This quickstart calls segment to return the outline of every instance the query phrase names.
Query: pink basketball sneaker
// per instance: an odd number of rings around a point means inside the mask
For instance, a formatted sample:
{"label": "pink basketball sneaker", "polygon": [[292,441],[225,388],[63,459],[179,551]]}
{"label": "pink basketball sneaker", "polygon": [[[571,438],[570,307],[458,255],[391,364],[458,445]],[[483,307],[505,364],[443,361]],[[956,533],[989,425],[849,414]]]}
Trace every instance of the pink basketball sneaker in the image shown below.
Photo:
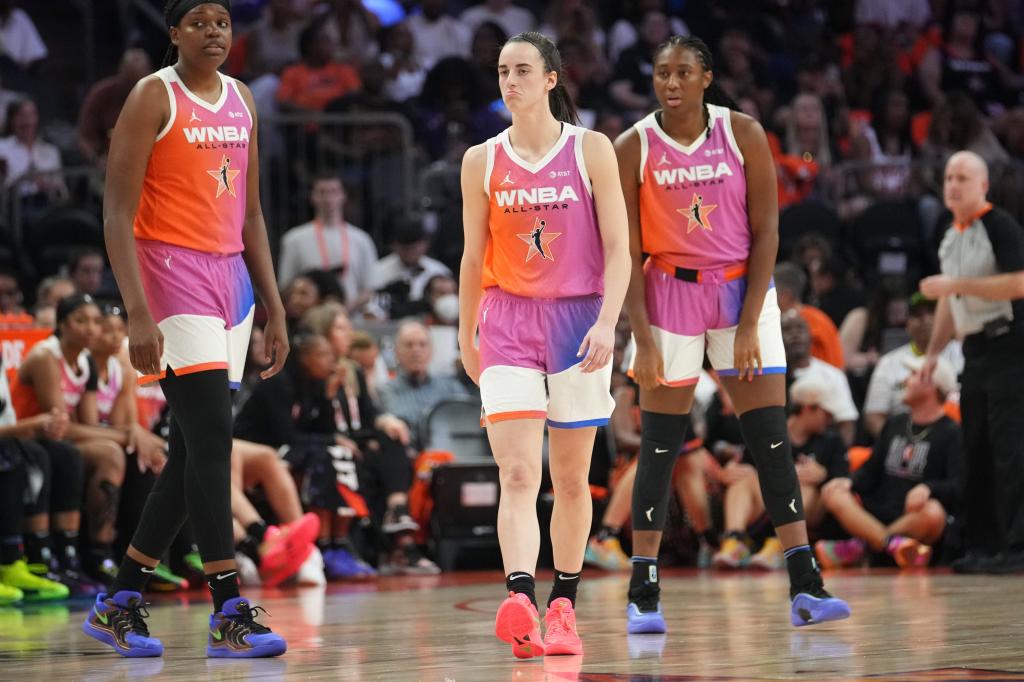
{"label": "pink basketball sneaker", "polygon": [[515,657],[525,659],[545,655],[544,643],[540,633],[540,619],[536,608],[526,594],[510,592],[509,596],[499,607],[495,622],[495,633],[498,638],[511,644]]}
{"label": "pink basketball sneaker", "polygon": [[544,639],[544,644],[547,655],[583,655],[583,649],[582,642],[576,631],[575,615],[573,606],[569,599],[562,597],[553,601],[549,606],[545,615],[545,621],[546,631]]}

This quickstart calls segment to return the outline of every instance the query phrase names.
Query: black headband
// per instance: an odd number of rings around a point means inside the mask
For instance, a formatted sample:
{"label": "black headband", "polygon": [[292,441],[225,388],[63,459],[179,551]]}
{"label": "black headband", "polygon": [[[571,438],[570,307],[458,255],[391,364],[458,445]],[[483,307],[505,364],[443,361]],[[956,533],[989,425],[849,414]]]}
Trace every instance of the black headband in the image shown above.
{"label": "black headband", "polygon": [[216,4],[221,6],[230,13],[231,9],[230,0],[182,0],[167,14],[166,19],[168,27],[172,27],[177,26],[186,14],[200,5],[205,4]]}

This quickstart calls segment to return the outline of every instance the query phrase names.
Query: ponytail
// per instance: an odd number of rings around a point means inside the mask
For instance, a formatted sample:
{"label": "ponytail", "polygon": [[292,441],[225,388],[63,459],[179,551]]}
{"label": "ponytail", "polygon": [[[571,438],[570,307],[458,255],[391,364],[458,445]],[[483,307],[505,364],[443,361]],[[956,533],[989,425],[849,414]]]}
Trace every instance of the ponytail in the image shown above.
{"label": "ponytail", "polygon": [[178,48],[173,43],[169,44],[164,56],[161,66],[161,68],[174,65],[178,60]]}
{"label": "ponytail", "polygon": [[[704,41],[694,36],[688,36],[674,35],[659,45],[656,49],[654,54],[655,58],[666,49],[678,47],[691,50],[696,54],[704,71],[713,71],[714,64],[710,49]],[[703,97],[704,104],[716,105],[739,111],[740,107],[713,78],[711,84],[705,89]]]}
{"label": "ponytail", "polygon": [[545,72],[555,71],[557,80],[555,87],[548,93],[549,105],[553,116],[559,121],[575,125],[579,125],[579,116],[575,105],[567,89],[562,81],[562,63],[560,54],[554,43],[541,33],[534,31],[528,31],[516,35],[508,39],[505,44],[513,42],[524,42],[533,45],[541,55]]}

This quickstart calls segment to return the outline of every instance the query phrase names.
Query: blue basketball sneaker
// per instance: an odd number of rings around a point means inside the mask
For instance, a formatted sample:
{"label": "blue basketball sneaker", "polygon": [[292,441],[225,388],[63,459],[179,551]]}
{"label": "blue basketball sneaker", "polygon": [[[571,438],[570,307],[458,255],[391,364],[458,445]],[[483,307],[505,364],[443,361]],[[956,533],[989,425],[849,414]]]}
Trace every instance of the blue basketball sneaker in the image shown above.
{"label": "blue basketball sneaker", "polygon": [[288,649],[284,638],[254,620],[260,610],[267,612],[259,607],[251,607],[249,602],[243,597],[236,597],[224,603],[223,610],[210,616],[207,656],[214,658],[251,658],[272,657],[282,655]]}
{"label": "blue basketball sneaker", "polygon": [[149,616],[139,592],[121,591],[109,597],[104,593],[97,594],[94,604],[82,626],[84,633],[113,648],[115,652],[125,657],[149,657],[162,656],[163,646],[159,639],[151,637],[144,619]]}
{"label": "blue basketball sneaker", "polygon": [[791,624],[798,627],[848,618],[851,614],[851,609],[846,602],[833,596],[825,590],[819,574],[815,573],[815,579],[803,585],[791,587]]}
{"label": "blue basketball sneaker", "polygon": [[630,589],[630,600],[627,606],[627,634],[661,634],[667,632],[667,627],[663,617],[660,605],[660,588],[656,585],[645,583],[642,587]]}

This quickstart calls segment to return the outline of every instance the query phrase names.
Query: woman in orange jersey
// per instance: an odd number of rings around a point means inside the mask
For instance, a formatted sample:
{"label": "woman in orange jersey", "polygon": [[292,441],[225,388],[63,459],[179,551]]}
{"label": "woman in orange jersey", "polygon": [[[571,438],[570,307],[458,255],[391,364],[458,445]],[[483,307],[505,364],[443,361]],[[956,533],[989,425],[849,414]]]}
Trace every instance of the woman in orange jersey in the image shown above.
{"label": "woman in orange jersey", "polygon": [[127,309],[130,360],[145,382],[159,380],[171,410],[168,460],[150,495],[113,587],[97,597],[82,629],[123,656],[160,656],[163,643],[148,634],[140,595],[149,576],[186,520],[190,518],[215,606],[209,622],[208,657],[256,657],[281,655],[286,648],[285,640],[254,620],[257,611],[239,594],[230,501],[231,389],[241,378],[253,316],[253,282],[269,314],[264,343],[275,363],[262,376],[271,376],[281,369],[288,351],[283,308],[276,286],[259,196],[257,128],[253,98],[246,85],[218,73],[232,45],[230,0],[169,0],[164,12],[172,44],[162,69],[137,83],[121,112],[112,136],[105,193],[105,235],[109,257]]}
{"label": "woman in orange jersey", "polygon": [[[496,632],[521,659],[546,654],[582,654],[582,645],[575,629],[574,602],[591,522],[591,501],[588,486],[589,464],[597,426],[607,424],[613,407],[610,385],[614,331],[628,279],[628,256],[623,203],[610,142],[602,135],[577,127],[574,106],[561,82],[561,61],[555,46],[542,34],[530,32],[511,37],[500,53],[497,78],[513,122],[505,132],[467,151],[462,168],[465,246],[461,268],[459,341],[466,373],[480,385],[488,434],[500,471],[501,491],[497,526],[510,595],[497,611]],[[549,427],[550,469],[555,498],[551,527],[556,579],[548,602],[545,639],[540,639],[534,580],[540,538],[535,507],[542,471],[541,452],[545,421]]]}

